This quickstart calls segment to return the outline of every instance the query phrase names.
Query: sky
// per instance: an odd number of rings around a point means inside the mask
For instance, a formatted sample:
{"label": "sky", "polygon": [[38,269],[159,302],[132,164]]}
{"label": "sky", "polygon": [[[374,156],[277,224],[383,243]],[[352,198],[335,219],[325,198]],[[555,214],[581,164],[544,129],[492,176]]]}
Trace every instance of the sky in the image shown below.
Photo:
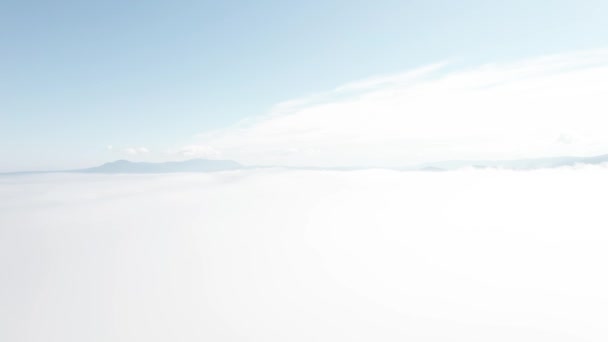
{"label": "sky", "polygon": [[[198,157],[234,159],[247,164],[321,166],[400,166],[437,159],[533,157],[574,153],[584,155],[608,152],[608,147],[597,131],[608,104],[599,97],[606,88],[608,35],[608,2],[600,0],[592,1],[272,1],[56,1],[0,0],[0,172],[84,167],[118,159],[158,161]],[[538,90],[541,99],[536,101],[508,89]],[[476,102],[479,90],[494,85]],[[521,129],[529,116],[534,126]],[[554,122],[550,110],[560,110]],[[472,126],[488,128],[484,134]],[[453,89],[463,97],[455,100]],[[492,107],[492,102],[508,105]]]}

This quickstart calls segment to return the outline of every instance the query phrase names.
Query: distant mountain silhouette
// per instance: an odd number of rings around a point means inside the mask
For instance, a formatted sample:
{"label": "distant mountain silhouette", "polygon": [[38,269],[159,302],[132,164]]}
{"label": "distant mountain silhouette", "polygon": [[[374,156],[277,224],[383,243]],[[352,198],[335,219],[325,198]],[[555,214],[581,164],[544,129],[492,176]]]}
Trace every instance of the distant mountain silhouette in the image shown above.
{"label": "distant mountain silhouette", "polygon": [[192,159],[192,160],[156,163],[142,162],[133,162],[126,160],[120,160],[104,164],[100,166],[91,168],[71,171],[72,172],[99,173],[165,173],[188,172],[207,172],[233,170],[245,168],[236,161],[226,160]]}
{"label": "distant mountain silhouette", "polygon": [[[0,173],[0,175],[20,175],[50,173],[83,173],[122,174],[128,173],[133,174],[169,173],[188,172],[206,172],[278,167],[295,170],[321,170],[348,171],[373,169],[378,167],[292,167],[270,166],[244,166],[232,160],[191,159],[193,160],[154,163],[146,162],[133,162],[126,160],[119,160],[90,168],[73,170],[51,171],[35,171]],[[454,170],[465,168],[492,168],[516,170],[529,170],[570,166],[578,164],[596,165],[597,164],[608,163],[608,154],[590,157],[561,157],[530,159],[506,160],[457,160],[426,163],[414,167],[394,169],[405,171],[426,171],[430,172]]]}
{"label": "distant mountain silhouette", "polygon": [[517,170],[526,170],[572,166],[578,164],[589,164],[594,165],[608,162],[608,154],[604,155],[589,157],[559,157],[547,158],[529,159],[507,160],[499,160],[473,161],[461,160],[447,161],[428,163],[420,166],[419,170],[451,170],[465,168],[497,168]]}

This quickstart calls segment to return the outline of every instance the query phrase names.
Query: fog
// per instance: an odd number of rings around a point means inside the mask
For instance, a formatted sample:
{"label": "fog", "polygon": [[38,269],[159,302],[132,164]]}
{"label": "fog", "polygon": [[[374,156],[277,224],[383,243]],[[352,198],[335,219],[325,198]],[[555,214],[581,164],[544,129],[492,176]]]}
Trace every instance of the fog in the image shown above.
{"label": "fog", "polygon": [[533,171],[467,170],[449,172],[345,171],[304,171],[269,169],[197,174],[148,175],[89,175],[61,174],[0,177],[0,341],[91,341],[262,341],[266,342],[355,341],[608,341],[608,274],[605,270],[608,257],[608,220],[605,207],[608,191],[608,168],[592,166]]}

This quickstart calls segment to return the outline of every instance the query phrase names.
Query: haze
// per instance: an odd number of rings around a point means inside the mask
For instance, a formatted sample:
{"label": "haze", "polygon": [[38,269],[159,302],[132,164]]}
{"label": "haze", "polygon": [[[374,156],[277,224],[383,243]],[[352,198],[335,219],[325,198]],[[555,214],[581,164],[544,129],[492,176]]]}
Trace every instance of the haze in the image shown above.
{"label": "haze", "polygon": [[0,342],[608,342],[608,221],[605,206],[608,189],[608,2],[604,0],[375,0],[237,1],[185,0],[0,0]]}

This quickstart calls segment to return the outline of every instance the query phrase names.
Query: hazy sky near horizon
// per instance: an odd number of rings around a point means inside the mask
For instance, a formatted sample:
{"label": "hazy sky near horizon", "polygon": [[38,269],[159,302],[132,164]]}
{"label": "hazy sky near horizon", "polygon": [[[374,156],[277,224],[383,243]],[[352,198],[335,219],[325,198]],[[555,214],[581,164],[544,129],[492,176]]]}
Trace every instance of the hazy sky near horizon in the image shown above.
{"label": "hazy sky near horizon", "polygon": [[[163,160],[197,157],[228,158],[252,164],[396,166],[430,159],[528,157],[569,153],[588,154],[608,152],[608,144],[597,135],[608,103],[600,98],[606,88],[608,37],[608,3],[604,1],[318,1],[293,2],[271,1],[55,1],[1,0],[0,7],[0,171],[81,167],[116,159]],[[483,135],[472,126],[488,129]]]}

